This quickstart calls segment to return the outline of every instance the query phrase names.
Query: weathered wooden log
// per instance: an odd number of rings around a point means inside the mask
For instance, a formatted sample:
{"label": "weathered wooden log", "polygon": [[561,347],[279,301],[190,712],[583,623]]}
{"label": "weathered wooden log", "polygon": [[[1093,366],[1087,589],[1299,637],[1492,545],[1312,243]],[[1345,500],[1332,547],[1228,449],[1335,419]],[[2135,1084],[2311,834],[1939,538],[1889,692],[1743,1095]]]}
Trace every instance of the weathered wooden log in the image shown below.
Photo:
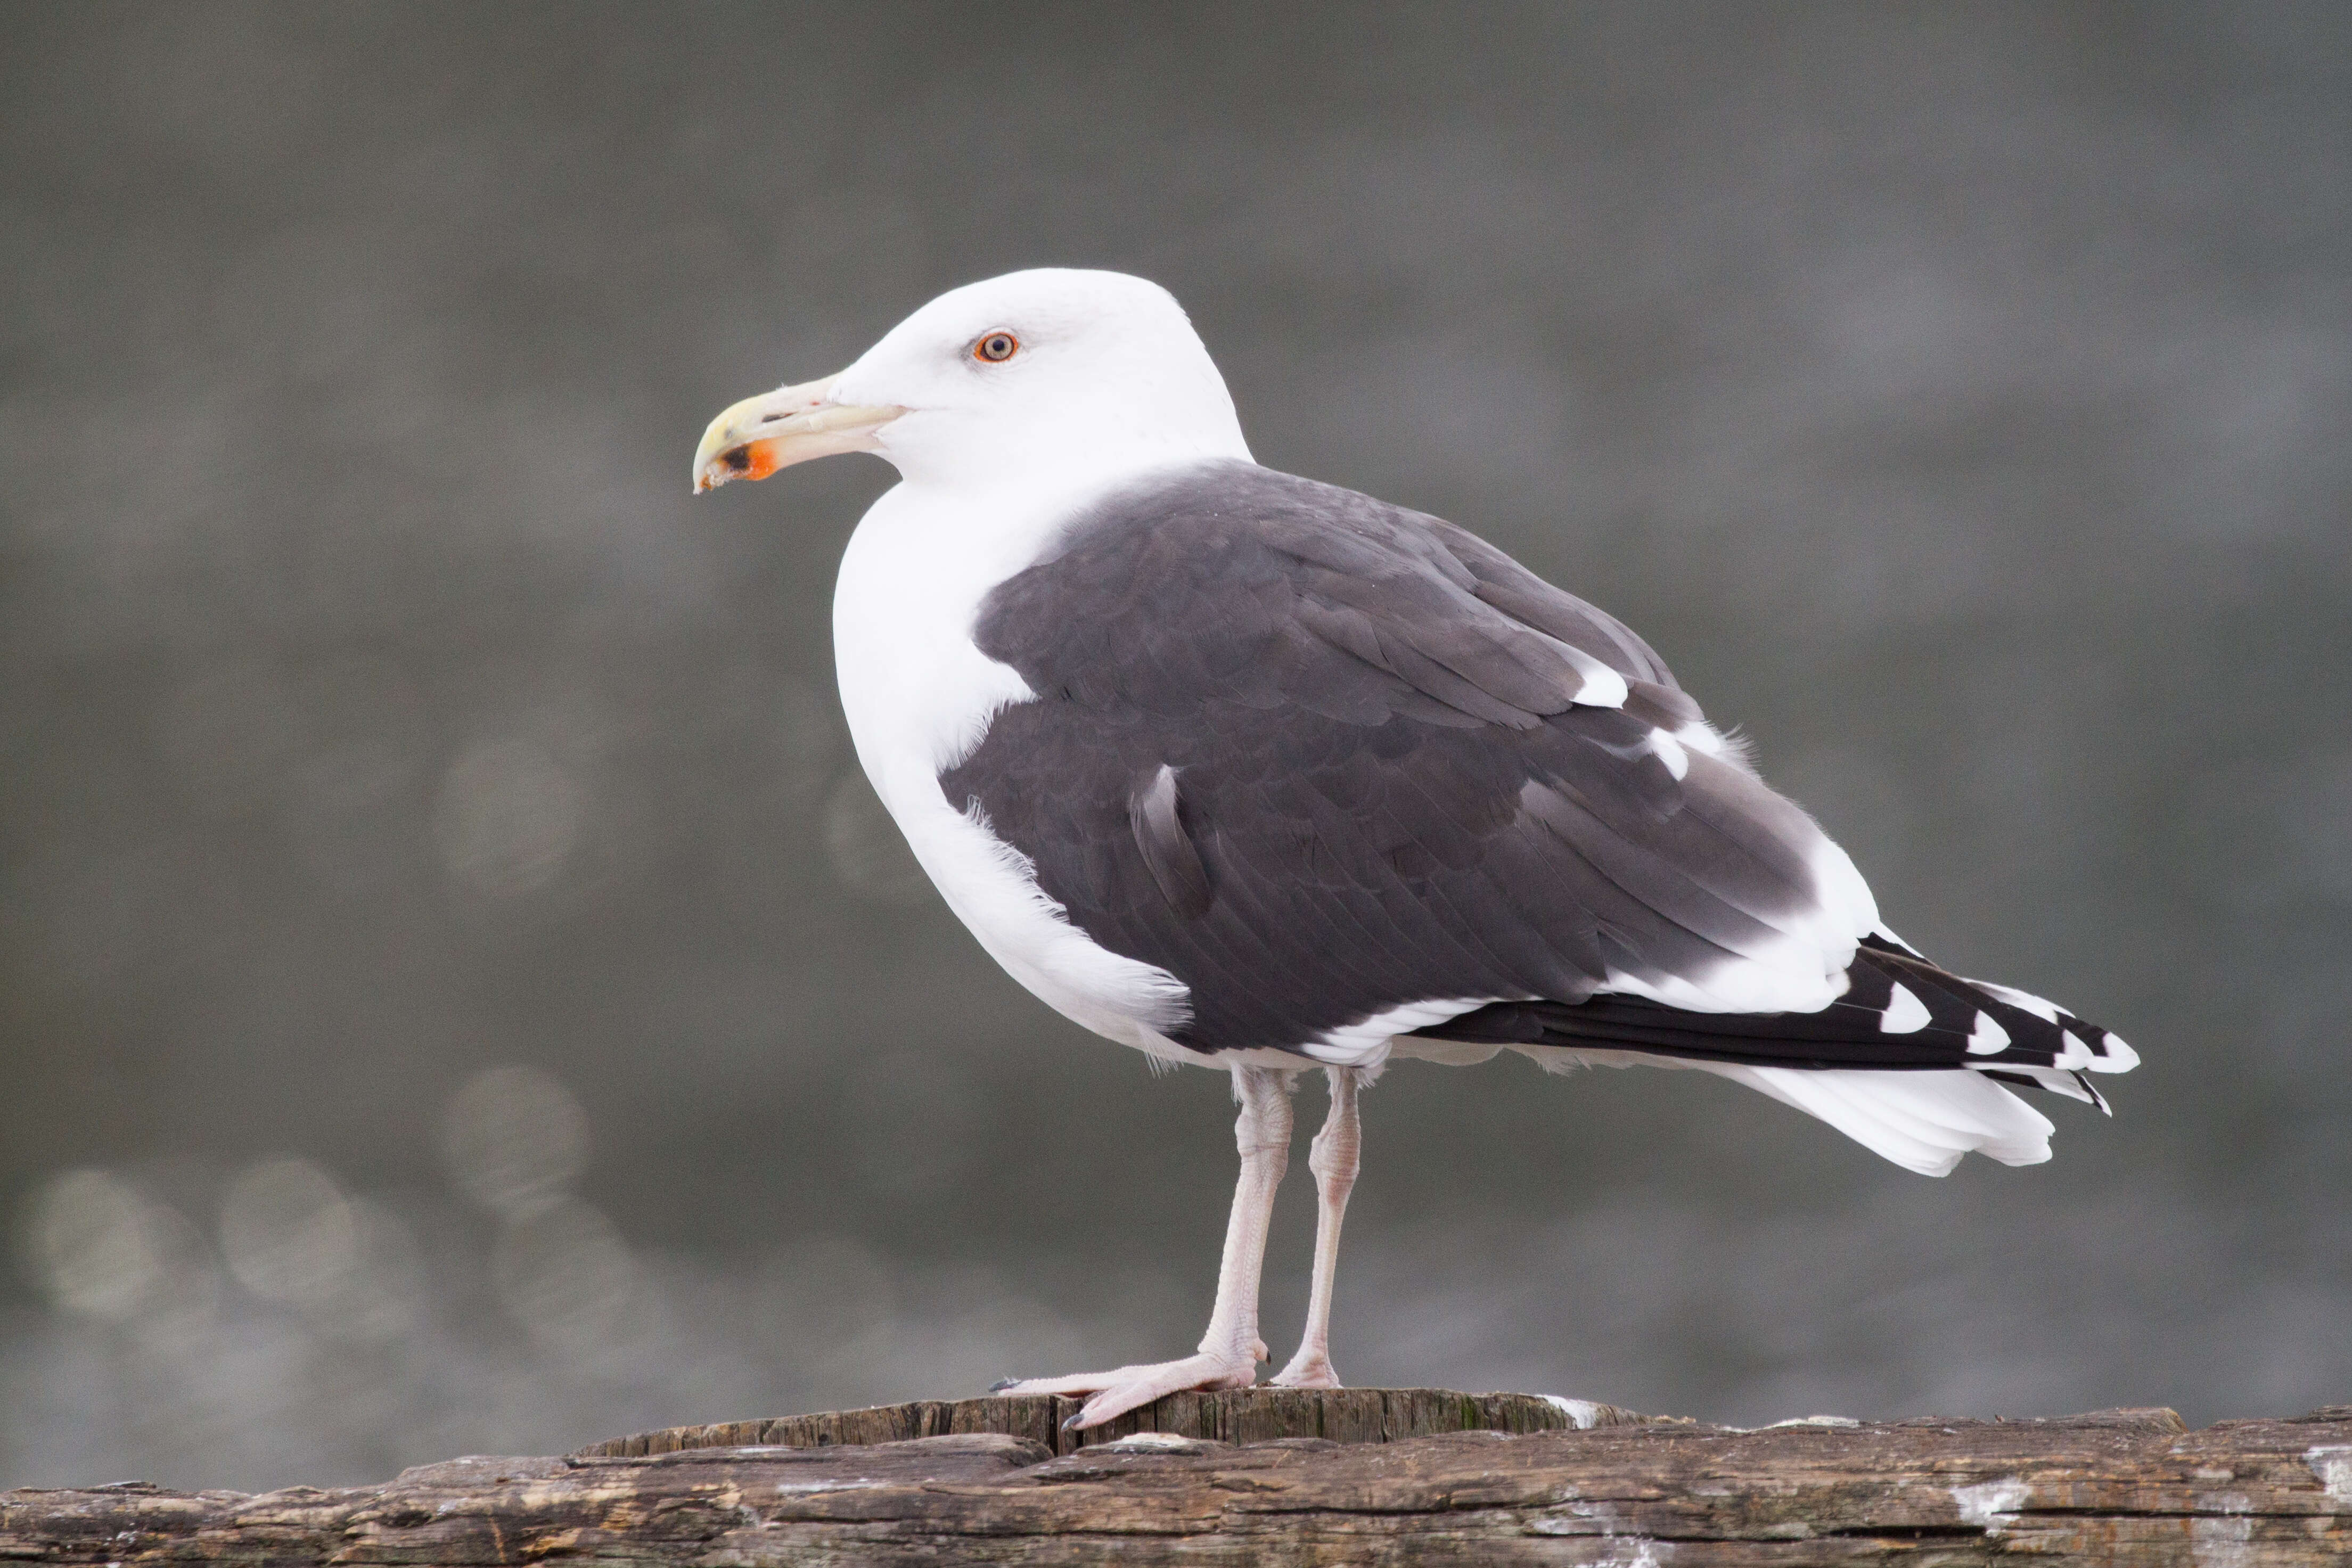
{"label": "weathered wooden log", "polygon": [[[2227,1422],[2192,1433],[2169,1411],[2116,1411],[2056,1420],[1791,1424],[1752,1431],[1635,1417],[1514,1432],[1470,1420],[1535,1421],[1534,1401],[1397,1390],[1319,1396],[1245,1390],[1161,1414],[1239,1434],[1310,1422],[1359,1438],[1293,1435],[1244,1441],[1158,1430],[1057,1451],[1044,1438],[991,1427],[1050,1416],[1009,1399],[910,1406],[624,1438],[562,1458],[467,1458],[412,1469],[383,1487],[179,1494],[140,1483],[0,1496],[0,1562],[504,1564],[572,1557],[677,1564],[1204,1563],[1547,1563],[1690,1565],[2054,1563],[2299,1565],[2352,1559],[2352,1406],[2294,1419]],[[865,1444],[839,1438],[914,1422],[949,1433]],[[752,1427],[807,1444],[730,1441]],[[1463,1423],[1434,1436],[1409,1429],[1422,1419]]]}
{"label": "weathered wooden log", "polygon": [[1283,1438],[1325,1438],[1342,1443],[1381,1442],[1475,1429],[1515,1434],[1662,1420],[1603,1404],[1521,1394],[1467,1394],[1431,1389],[1291,1390],[1262,1385],[1236,1391],[1175,1394],[1082,1433],[1067,1429],[1084,1401],[1053,1396],[995,1397],[956,1401],[926,1401],[855,1410],[670,1429],[611,1439],[581,1450],[575,1458],[635,1458],[712,1447],[866,1445],[950,1435],[996,1434],[1033,1440],[1052,1453],[1064,1454],[1150,1432],[1231,1444],[1247,1444]]}

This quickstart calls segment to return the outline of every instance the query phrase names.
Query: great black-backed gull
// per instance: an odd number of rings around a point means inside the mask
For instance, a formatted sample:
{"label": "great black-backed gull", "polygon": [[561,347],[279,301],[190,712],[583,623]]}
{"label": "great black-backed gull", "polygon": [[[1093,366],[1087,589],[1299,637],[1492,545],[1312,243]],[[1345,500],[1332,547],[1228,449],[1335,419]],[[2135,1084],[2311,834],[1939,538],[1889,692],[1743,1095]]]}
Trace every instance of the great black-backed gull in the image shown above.
{"label": "great black-backed gull", "polygon": [[2121,1040],[2032,995],[1946,972],[1889,932],[1853,863],[1801,810],[1770,789],[1633,632],[1450,522],[1255,464],[1221,376],[1177,301],[1152,283],[1106,272],[1035,269],[957,288],[919,309],[840,374],[738,402],[711,423],[693,462],[698,491],[832,453],[875,451],[902,476],[864,516],[842,559],[834,608],[839,685],[860,762],[924,868],[987,952],[1046,1004],[1095,1032],[1166,1061],[1220,1066],[1234,1076],[1241,1166],[1209,1332],[1190,1358],[1000,1385],[1011,1392],[1091,1394],[1075,1424],[1093,1427],[1171,1391],[1248,1385],[1266,1354],[1255,1320],[1268,1215],[1289,1155],[1292,1080],[1322,1067],[1331,1103],[1309,1158],[1321,1199],[1305,1340],[1276,1384],[1336,1387],[1327,1330],[1340,1223],[1359,1164],[1358,1092],[1393,1057],[1468,1065],[1512,1049],[1549,1067],[1644,1062],[1717,1072],[1818,1117],[1907,1169],[1941,1176],[1971,1149],[2014,1166],[2047,1159],[2052,1124],[2007,1086],[2044,1088],[2102,1106],[2086,1073],[2128,1071],[2137,1058]]}

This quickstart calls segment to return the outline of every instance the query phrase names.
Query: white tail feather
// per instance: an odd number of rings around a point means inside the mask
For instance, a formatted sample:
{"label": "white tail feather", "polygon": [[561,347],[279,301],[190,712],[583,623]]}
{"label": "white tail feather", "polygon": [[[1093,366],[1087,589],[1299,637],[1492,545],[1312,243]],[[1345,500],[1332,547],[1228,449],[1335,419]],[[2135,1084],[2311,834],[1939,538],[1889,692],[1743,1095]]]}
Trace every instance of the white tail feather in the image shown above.
{"label": "white tail feather", "polygon": [[1828,1123],[1884,1157],[1922,1175],[1944,1176],[1971,1150],[2013,1166],[2050,1160],[2053,1123],[2000,1084],[1969,1070],[1926,1071],[1785,1069],[1712,1062],[1616,1051],[1513,1046],[1553,1073],[1585,1066],[1643,1066],[1705,1071],[1733,1080]]}
{"label": "white tail feather", "polygon": [[1947,1176],[1967,1152],[1977,1152],[2012,1166],[2048,1161],[2053,1124],[2000,1084],[1970,1071],[1812,1071],[1712,1063],[1691,1063],[1747,1085],[1823,1121],[1894,1163],[1924,1175]]}

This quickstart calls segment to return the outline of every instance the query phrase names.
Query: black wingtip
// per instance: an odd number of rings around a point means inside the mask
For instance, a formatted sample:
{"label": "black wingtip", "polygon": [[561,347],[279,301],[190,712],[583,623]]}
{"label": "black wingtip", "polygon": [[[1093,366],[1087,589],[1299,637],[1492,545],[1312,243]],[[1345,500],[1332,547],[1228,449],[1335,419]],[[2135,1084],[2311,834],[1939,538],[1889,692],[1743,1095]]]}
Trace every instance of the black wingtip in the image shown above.
{"label": "black wingtip", "polygon": [[1860,946],[1919,960],[1926,963],[1925,956],[1883,928],[1862,936],[1857,940]]}
{"label": "black wingtip", "polygon": [[1014,1377],[1007,1377],[991,1385],[988,1390],[991,1395],[1001,1393],[1018,1385],[1024,1379]]}

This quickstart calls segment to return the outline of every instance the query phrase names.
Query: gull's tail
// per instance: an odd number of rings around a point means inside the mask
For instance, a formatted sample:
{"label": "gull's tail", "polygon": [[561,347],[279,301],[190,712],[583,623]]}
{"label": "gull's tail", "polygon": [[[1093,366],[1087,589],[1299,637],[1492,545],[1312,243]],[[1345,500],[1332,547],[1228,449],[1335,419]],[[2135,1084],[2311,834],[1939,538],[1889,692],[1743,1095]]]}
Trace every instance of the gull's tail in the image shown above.
{"label": "gull's tail", "polygon": [[1602,993],[1577,1004],[1538,1000],[1491,1004],[1419,1031],[1423,1037],[1515,1047],[1548,1064],[1651,1062],[1713,1071],[1819,1117],[1894,1162],[1927,1175],[1943,1175],[1971,1150],[2013,1166],[2047,1160],[2053,1124],[2002,1086],[2039,1088],[2109,1110],[2089,1074],[2129,1071],[2139,1059],[2122,1039],[2029,992],[1950,975],[1884,931],[1864,939],[1847,972],[1847,988],[1826,1007],[1813,1013],[1718,1013],[1685,1010],[1638,997]]}

